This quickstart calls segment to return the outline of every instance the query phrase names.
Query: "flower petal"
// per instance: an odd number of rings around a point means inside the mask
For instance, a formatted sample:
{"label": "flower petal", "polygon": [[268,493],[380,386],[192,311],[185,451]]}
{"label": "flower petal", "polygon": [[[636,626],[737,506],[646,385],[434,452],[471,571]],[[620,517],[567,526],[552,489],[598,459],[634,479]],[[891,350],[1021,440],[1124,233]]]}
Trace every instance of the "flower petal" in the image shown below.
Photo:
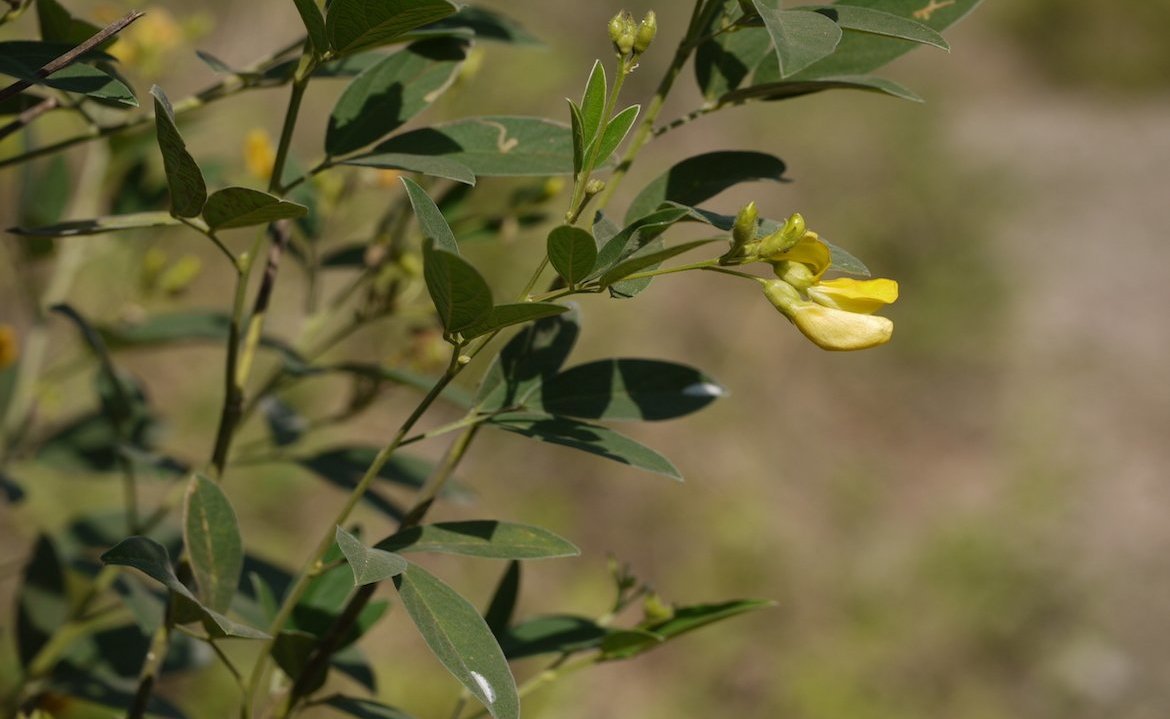
{"label": "flower petal", "polygon": [[898,285],[896,281],[883,278],[864,280],[858,280],[850,278],[838,278],[821,282],[808,289],[808,294],[811,299],[824,306],[858,313],[870,314],[898,300]]}
{"label": "flower petal", "polygon": [[806,303],[791,307],[789,316],[804,335],[822,349],[844,351],[864,349],[884,344],[891,339],[894,324],[888,318],[872,315],[855,313],[811,303]]}
{"label": "flower petal", "polygon": [[819,278],[829,267],[832,261],[831,252],[828,246],[813,232],[806,232],[804,236],[793,246],[789,249],[766,258],[769,262],[790,261],[807,265],[815,277]]}

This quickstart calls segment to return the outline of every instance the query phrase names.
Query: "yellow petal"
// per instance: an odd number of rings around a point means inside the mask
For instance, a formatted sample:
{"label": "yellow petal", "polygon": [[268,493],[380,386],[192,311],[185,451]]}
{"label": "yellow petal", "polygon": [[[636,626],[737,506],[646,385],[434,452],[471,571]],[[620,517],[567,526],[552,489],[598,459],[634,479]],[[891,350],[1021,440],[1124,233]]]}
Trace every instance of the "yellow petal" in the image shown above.
{"label": "yellow petal", "polygon": [[786,261],[802,263],[808,266],[815,277],[819,278],[831,265],[831,253],[827,245],[813,232],[806,232],[804,236],[793,246],[789,249],[766,258],[769,261]]}
{"label": "yellow petal", "polygon": [[0,369],[5,368],[14,363],[19,354],[19,341],[15,331],[10,325],[0,325]]}
{"label": "yellow petal", "polygon": [[896,281],[884,278],[865,280],[857,280],[849,278],[838,278],[831,280],[823,281],[808,289],[808,294],[811,299],[822,305],[852,312],[870,314],[898,300],[898,285]]}
{"label": "yellow petal", "polygon": [[864,349],[884,344],[891,339],[894,324],[888,318],[872,315],[855,313],[811,303],[804,303],[790,307],[788,315],[804,335],[822,349],[843,351]]}
{"label": "yellow petal", "polygon": [[270,137],[264,129],[256,128],[249,131],[245,137],[244,144],[244,159],[246,168],[251,175],[261,180],[267,180],[271,175],[275,161],[275,151]]}

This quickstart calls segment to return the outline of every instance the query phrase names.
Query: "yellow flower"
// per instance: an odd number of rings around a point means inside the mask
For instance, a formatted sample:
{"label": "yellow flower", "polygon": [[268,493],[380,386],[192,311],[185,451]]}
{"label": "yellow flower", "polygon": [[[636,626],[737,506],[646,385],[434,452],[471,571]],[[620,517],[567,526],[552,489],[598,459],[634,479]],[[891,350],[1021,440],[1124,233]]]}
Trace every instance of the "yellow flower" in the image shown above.
{"label": "yellow flower", "polygon": [[260,180],[266,181],[270,178],[275,162],[275,150],[270,137],[266,130],[259,128],[254,128],[247,133],[244,140],[244,147],[243,151],[245,166],[250,174]]}
{"label": "yellow flower", "polygon": [[14,363],[19,355],[19,341],[15,331],[10,325],[4,324],[0,326],[0,371]]}
{"label": "yellow flower", "polygon": [[790,248],[765,259],[773,263],[778,279],[764,282],[764,292],[770,302],[796,325],[804,335],[824,350],[858,350],[885,344],[892,337],[893,323],[887,318],[873,315],[877,310],[897,300],[899,287],[895,281],[883,278],[864,280],[845,278],[823,280],[822,276],[831,264],[831,251],[814,233],[808,232]]}
{"label": "yellow flower", "polygon": [[124,64],[134,66],[148,76],[160,75],[165,69],[170,55],[181,46],[185,39],[184,29],[169,12],[161,8],[151,8],[151,11],[120,35],[118,40],[109,48],[108,52]]}

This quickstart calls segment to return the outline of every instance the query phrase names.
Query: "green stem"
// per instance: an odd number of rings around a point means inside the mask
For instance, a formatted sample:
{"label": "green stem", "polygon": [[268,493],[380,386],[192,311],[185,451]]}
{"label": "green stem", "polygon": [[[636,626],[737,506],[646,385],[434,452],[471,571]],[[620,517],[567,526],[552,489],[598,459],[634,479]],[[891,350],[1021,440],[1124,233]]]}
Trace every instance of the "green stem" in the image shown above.
{"label": "green stem", "polygon": [[232,315],[229,327],[224,377],[225,395],[212,454],[211,465],[217,477],[222,478],[226,464],[232,436],[242,411],[243,388],[237,384],[238,370],[238,360],[241,338],[241,331],[246,300],[248,282],[255,255],[259,244],[258,240],[253,243],[252,250],[242,256],[237,264],[237,277],[234,295]]}
{"label": "green stem", "polygon": [[149,702],[154,686],[167,653],[171,632],[169,616],[154,634],[141,671],[138,685],[133,702],[127,713],[127,719],[143,719],[146,714]]}
{"label": "green stem", "polygon": [[269,192],[280,194],[282,175],[288,156],[292,138],[305,92],[317,62],[313,54],[311,41],[305,40],[305,47],[293,79],[290,96],[287,107],[268,188]]}
{"label": "green stem", "polygon": [[271,637],[262,644],[259,656],[250,675],[246,691],[245,712],[250,713],[250,707],[260,682],[267,669],[270,654],[278,634],[284,628],[311,581],[323,567],[323,558],[334,542],[335,528],[344,524],[377,477],[380,471],[391,458],[413,427],[461,370],[464,365],[459,362],[462,345],[453,346],[451,358],[446,371],[400,427],[391,441],[380,451],[331,523],[286,595],[279,610],[268,630]]}

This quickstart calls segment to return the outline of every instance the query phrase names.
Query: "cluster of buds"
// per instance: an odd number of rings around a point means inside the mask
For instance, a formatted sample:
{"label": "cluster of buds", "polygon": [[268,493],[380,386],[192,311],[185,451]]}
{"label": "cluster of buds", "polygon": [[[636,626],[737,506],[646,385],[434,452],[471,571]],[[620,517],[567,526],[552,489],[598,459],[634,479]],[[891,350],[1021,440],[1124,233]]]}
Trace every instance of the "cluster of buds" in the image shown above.
{"label": "cluster of buds", "polygon": [[647,50],[657,34],[657,20],[654,11],[648,11],[640,23],[636,22],[634,18],[629,12],[621,11],[610,20],[608,26],[609,35],[618,54],[623,58],[639,56]]}
{"label": "cluster of buds", "polygon": [[749,203],[740,211],[732,228],[730,249],[720,260],[720,264],[731,265],[765,262],[771,265],[776,279],[761,280],[766,298],[809,339],[821,348],[829,350],[858,350],[887,343],[892,335],[893,323],[887,318],[872,314],[897,299],[899,287],[895,281],[883,278],[860,280],[849,278],[823,279],[832,264],[832,249],[814,232],[809,230],[805,220],[798,212],[791,215],[783,225],[757,241],[758,212],[754,203]]}

